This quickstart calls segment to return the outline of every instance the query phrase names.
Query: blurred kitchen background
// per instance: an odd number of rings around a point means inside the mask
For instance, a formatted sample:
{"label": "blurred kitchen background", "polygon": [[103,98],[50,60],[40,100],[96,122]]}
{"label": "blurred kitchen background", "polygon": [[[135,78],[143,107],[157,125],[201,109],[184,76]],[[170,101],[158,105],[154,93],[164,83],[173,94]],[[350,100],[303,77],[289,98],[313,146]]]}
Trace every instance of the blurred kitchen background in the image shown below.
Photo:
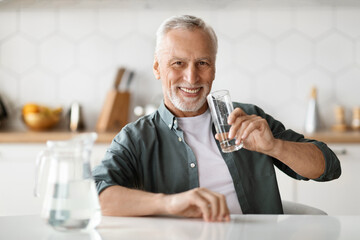
{"label": "blurred kitchen background", "polygon": [[[307,204],[321,209],[332,215],[360,214],[360,189],[355,187],[360,166],[360,132],[345,126],[352,124],[353,108],[360,105],[360,1],[338,0],[169,0],[0,0],[0,95],[6,107],[8,118],[6,123],[0,109],[0,181],[5,182],[12,178],[12,184],[1,184],[0,191],[5,196],[0,198],[0,215],[39,214],[42,201],[33,196],[36,156],[45,146],[46,139],[62,140],[71,138],[72,134],[66,130],[63,118],[53,131],[29,131],[20,118],[24,104],[32,102],[55,108],[59,106],[63,108],[62,118],[75,101],[80,104],[87,131],[94,131],[105,102],[121,67],[134,74],[130,85],[119,84],[130,93],[129,121],[135,120],[134,107],[139,106],[144,107],[149,104],[158,105],[162,94],[161,83],[153,77],[152,67],[155,42],[155,32],[162,21],[171,16],[179,14],[192,14],[202,18],[214,27],[219,39],[219,48],[217,62],[217,73],[213,89],[229,89],[234,101],[255,103],[290,128],[303,132],[312,86],[317,88],[317,100],[320,116],[326,128],[325,134],[318,132],[311,136],[328,144],[340,158],[343,173],[339,180],[323,183],[311,181],[295,181],[278,171],[277,175],[282,199]],[[100,133],[92,152],[91,159],[92,167],[100,162],[116,132]],[[339,114],[336,121],[334,110],[341,106],[345,113],[345,119]],[[116,111],[119,119],[125,116],[125,110]],[[360,111],[355,122],[360,130]],[[30,114],[35,107],[27,104]],[[332,131],[336,122],[338,131]]]}
{"label": "blurred kitchen background", "polygon": [[158,104],[162,94],[161,85],[153,76],[152,67],[156,29],[164,19],[177,14],[192,14],[202,18],[214,27],[219,39],[216,80],[212,89],[229,89],[234,101],[255,103],[289,127],[302,132],[311,86],[317,86],[320,115],[328,127],[334,123],[334,106],[343,105],[346,112],[346,121],[351,122],[351,109],[360,104],[360,1],[281,0],[254,0],[250,1],[234,0],[166,1],[148,0],[2,0],[0,3],[0,95],[5,99],[12,121],[8,121],[7,127],[13,129],[21,129],[25,127],[20,120],[19,108],[26,103],[33,102],[68,108],[75,100],[81,104],[88,129],[94,129],[107,93],[111,88],[119,67],[124,67],[134,72],[134,77],[129,89],[131,93],[130,120],[136,119],[133,113],[134,106],[144,106],[149,103]]}

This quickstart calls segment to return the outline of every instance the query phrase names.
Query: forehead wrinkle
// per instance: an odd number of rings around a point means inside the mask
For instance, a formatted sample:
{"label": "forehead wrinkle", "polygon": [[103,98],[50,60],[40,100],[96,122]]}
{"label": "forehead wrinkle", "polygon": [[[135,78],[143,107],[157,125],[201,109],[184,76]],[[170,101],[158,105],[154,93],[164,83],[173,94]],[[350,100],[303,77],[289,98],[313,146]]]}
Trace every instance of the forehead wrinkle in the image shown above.
{"label": "forehead wrinkle", "polygon": [[205,60],[212,62],[212,57],[208,56],[206,57],[201,57],[196,59],[196,61],[200,61]]}

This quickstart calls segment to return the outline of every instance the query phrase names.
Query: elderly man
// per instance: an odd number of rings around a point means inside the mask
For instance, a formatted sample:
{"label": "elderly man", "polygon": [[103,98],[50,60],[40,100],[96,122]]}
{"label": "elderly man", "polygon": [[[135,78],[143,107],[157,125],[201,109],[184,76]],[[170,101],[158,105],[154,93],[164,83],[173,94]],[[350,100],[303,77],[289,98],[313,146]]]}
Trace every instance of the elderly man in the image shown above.
{"label": "elderly man", "polygon": [[217,51],[217,39],[213,29],[199,18],[185,15],[168,19],[161,25],[157,33],[157,42],[153,67],[154,76],[162,83],[164,100],[157,111],[125,126],[114,139],[101,164],[94,169],[93,173],[96,183],[103,214],[117,216],[172,215],[187,217],[201,217],[206,221],[230,221],[229,213],[248,214],[279,214],[283,213],[275,172],[274,165],[293,178],[305,180],[313,179],[319,181],[325,181],[337,178],[341,175],[340,163],[334,153],[323,143],[312,140],[304,139],[303,135],[285,129],[283,125],[254,105],[234,103],[235,108],[228,120],[231,125],[229,137],[234,138],[238,144],[242,141],[244,145],[243,149],[232,153],[222,153],[219,146],[211,120],[206,98],[210,91],[215,77],[215,63]]}

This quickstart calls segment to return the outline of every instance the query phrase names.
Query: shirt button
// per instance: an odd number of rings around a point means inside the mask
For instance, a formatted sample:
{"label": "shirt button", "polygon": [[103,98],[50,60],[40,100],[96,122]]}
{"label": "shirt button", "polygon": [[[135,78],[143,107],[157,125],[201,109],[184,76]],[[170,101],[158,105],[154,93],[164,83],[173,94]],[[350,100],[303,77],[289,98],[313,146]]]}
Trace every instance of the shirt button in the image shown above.
{"label": "shirt button", "polygon": [[177,120],[174,120],[174,124],[178,123],[177,122]]}
{"label": "shirt button", "polygon": [[190,166],[192,168],[194,168],[196,166],[195,163],[191,163]]}
{"label": "shirt button", "polygon": [[182,138],[180,137],[178,139],[180,143],[182,140]]}
{"label": "shirt button", "polygon": [[171,123],[168,125],[171,130],[171,128],[172,124]]}

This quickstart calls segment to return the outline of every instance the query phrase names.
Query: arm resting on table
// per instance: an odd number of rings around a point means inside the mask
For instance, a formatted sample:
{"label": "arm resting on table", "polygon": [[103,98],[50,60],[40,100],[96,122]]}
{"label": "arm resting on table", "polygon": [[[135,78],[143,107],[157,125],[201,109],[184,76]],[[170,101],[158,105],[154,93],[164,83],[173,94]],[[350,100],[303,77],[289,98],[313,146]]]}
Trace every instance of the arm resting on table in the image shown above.
{"label": "arm resting on table", "polygon": [[142,216],[149,215],[166,214],[163,208],[164,194],[156,194],[142,191],[138,190],[130,189],[120,186],[110,186],[101,192],[99,196],[100,203],[103,215],[112,216]]}
{"label": "arm resting on table", "polygon": [[101,192],[99,197],[103,215],[114,216],[135,216],[158,215],[174,215],[188,217],[195,217],[202,218],[206,221],[229,221],[230,219],[229,212],[224,195],[213,192],[205,188],[197,188],[181,193],[168,195],[159,193],[151,193],[133,189],[129,189],[121,186],[110,186]]}

